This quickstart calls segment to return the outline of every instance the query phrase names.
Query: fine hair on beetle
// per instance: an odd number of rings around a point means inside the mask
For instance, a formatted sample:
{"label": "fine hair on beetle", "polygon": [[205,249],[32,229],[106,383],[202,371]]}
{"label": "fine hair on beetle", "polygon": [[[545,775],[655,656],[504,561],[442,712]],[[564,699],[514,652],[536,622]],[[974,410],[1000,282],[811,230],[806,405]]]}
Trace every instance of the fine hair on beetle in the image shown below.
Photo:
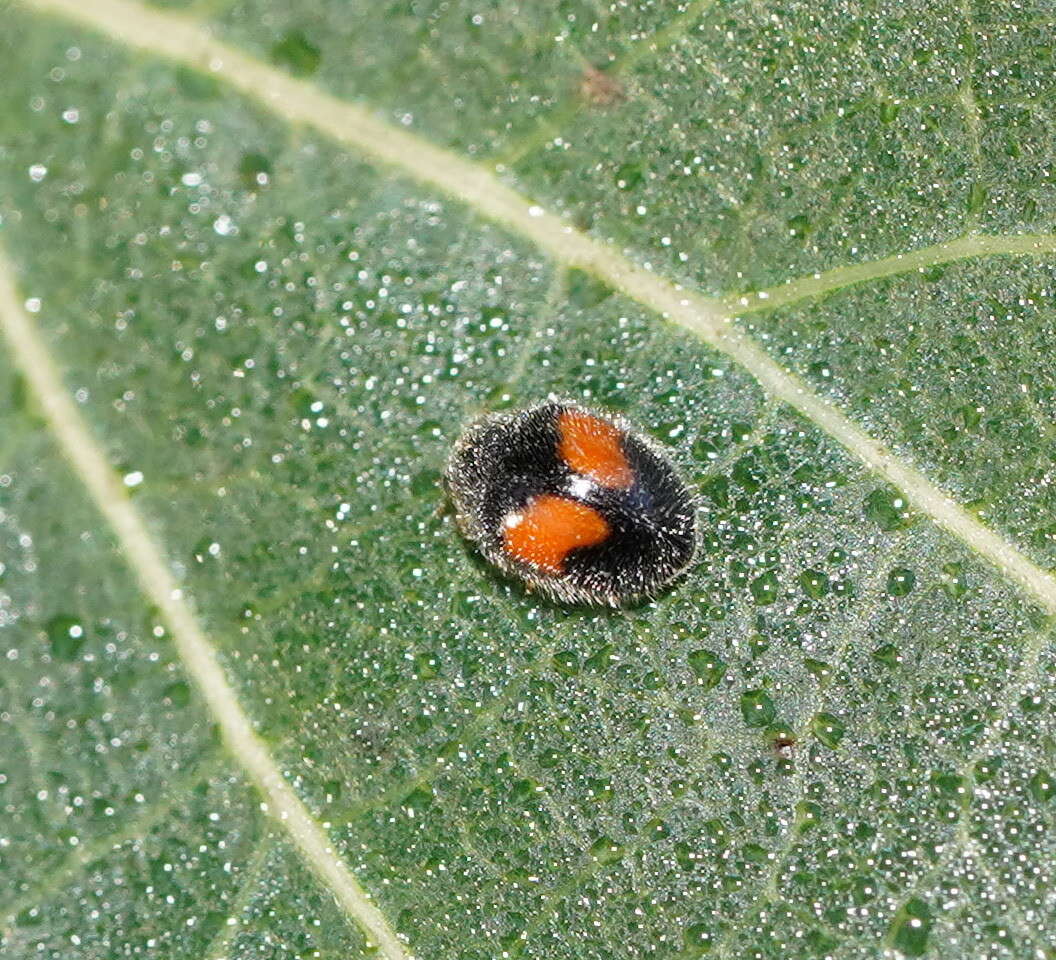
{"label": "fine hair on beetle", "polygon": [[667,451],[621,416],[582,406],[576,401],[555,397],[521,410],[486,415],[469,424],[453,448],[443,476],[462,532],[492,565],[525,583],[527,587],[561,603],[620,606],[652,599],[688,567],[697,551],[697,501]]}

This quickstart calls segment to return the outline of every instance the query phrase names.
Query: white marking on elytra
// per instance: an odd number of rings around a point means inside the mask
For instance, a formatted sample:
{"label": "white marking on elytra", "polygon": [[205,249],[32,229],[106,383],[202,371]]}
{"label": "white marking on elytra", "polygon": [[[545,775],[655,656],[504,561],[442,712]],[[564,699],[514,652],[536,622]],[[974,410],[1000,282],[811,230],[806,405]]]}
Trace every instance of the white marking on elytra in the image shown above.
{"label": "white marking on elytra", "polygon": [[568,492],[571,497],[581,499],[586,497],[595,489],[596,485],[593,481],[586,477],[580,476],[575,476],[568,484]]}

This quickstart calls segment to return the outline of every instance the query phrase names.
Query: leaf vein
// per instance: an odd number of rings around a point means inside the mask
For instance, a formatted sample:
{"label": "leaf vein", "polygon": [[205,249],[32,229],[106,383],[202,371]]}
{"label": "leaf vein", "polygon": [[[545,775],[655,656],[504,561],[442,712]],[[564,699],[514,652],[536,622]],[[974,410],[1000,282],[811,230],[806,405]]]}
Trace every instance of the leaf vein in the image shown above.
{"label": "leaf vein", "polygon": [[922,272],[931,267],[961,260],[992,256],[1042,256],[1056,252],[1056,234],[1029,234],[995,235],[972,233],[954,239],[903,254],[833,269],[790,280],[769,288],[729,296],[723,302],[728,315],[740,317],[747,314],[774,310],[808,299],[818,299],[854,286],[902,274]]}
{"label": "leaf vein", "polygon": [[[1013,544],[981,522],[908,461],[895,454],[769,355],[762,346],[732,325],[725,303],[685,288],[637,264],[605,242],[593,238],[526,198],[486,169],[379,118],[371,109],[340,99],[303,80],[294,78],[212,37],[204,27],[184,17],[147,8],[128,0],[27,0],[30,6],[70,18],[127,44],[217,76],[291,123],[311,125],[323,134],[452,197],[488,219],[529,240],[560,263],[586,271],[651,310],[691,332],[744,367],[771,396],[793,407],[860,459],[870,469],[886,477],[934,521],[1021,585],[1048,613],[1056,613],[1056,577],[1033,562]],[[1004,237],[1005,246],[1026,248],[1018,252],[1037,252],[1039,237]],[[985,252],[987,239],[973,236],[952,242]],[[1056,236],[1041,241],[1056,250]]]}
{"label": "leaf vein", "polygon": [[13,266],[5,256],[0,256],[0,328],[6,333],[14,361],[38,401],[59,446],[114,533],[143,593],[157,606],[169,628],[187,674],[195,681],[221,732],[226,746],[267,798],[269,812],[289,834],[307,864],[331,890],[346,913],[360,925],[388,960],[411,960],[409,952],[348,867],[332,847],[323,827],[315,820],[282,773],[253,726],[219,664],[215,646],[205,634],[145,521],[127,494],[65,386],[57,366],[17,294]]}

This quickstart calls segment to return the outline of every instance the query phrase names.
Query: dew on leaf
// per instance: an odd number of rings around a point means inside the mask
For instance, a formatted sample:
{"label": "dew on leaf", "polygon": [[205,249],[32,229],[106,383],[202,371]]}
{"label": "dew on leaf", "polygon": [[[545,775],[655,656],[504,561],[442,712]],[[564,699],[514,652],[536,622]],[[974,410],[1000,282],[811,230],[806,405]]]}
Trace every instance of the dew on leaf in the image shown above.
{"label": "dew on leaf", "polygon": [[587,781],[587,796],[592,802],[599,803],[609,802],[614,797],[614,792],[612,787],[611,778],[605,777],[601,778],[593,778]]}
{"label": "dew on leaf", "polygon": [[423,680],[428,680],[436,678],[439,674],[439,658],[435,652],[419,652],[414,655],[414,671],[417,678]]}
{"label": "dew on leaf", "polygon": [[552,658],[552,663],[557,671],[567,676],[573,676],[579,673],[580,667],[580,661],[579,654],[573,650],[563,650],[554,654]]}
{"label": "dew on leaf", "polygon": [[742,693],[740,700],[740,707],[745,723],[751,727],[764,727],[772,723],[776,715],[776,709],[772,700],[763,689],[753,689]]}
{"label": "dew on leaf", "polygon": [[941,584],[943,589],[951,598],[958,599],[963,598],[968,591],[968,584],[965,564],[961,562],[948,562],[942,565],[942,579]]}
{"label": "dew on leaf", "polygon": [[852,598],[856,596],[856,588],[854,580],[850,578],[844,578],[831,582],[832,593],[837,597],[847,599]]}
{"label": "dew on leaf", "polygon": [[710,927],[702,923],[698,923],[688,926],[685,930],[683,936],[684,947],[691,951],[709,951],[714,944],[715,938]]}
{"label": "dew on leaf", "polygon": [[618,189],[626,191],[631,190],[640,185],[644,179],[645,173],[643,165],[639,163],[626,163],[617,168],[614,177],[614,182]]}
{"label": "dew on leaf", "polygon": [[826,573],[820,569],[812,568],[802,572],[799,577],[800,586],[808,596],[814,599],[818,599],[826,595],[829,589],[829,579]]}
{"label": "dew on leaf", "polygon": [[512,798],[519,801],[523,801],[537,793],[540,789],[539,782],[531,778],[522,778],[514,783],[511,788],[511,794]]}
{"label": "dew on leaf", "polygon": [[797,741],[795,736],[791,729],[783,727],[770,731],[769,735],[772,748],[779,757],[784,760],[788,760],[793,756]]}
{"label": "dew on leaf", "polygon": [[700,649],[688,654],[687,659],[691,668],[698,678],[700,684],[706,689],[712,689],[721,681],[727,669],[727,663],[710,650]]}
{"label": "dew on leaf", "polygon": [[971,798],[971,784],[966,778],[958,774],[948,773],[936,773],[931,777],[931,782],[936,791],[945,797],[967,803]]}
{"label": "dew on leaf", "polygon": [[970,188],[966,204],[967,213],[971,216],[975,216],[982,212],[986,205],[988,198],[988,189],[982,184],[976,181]]}
{"label": "dew on leaf", "polygon": [[890,123],[896,119],[900,110],[900,106],[892,101],[882,101],[879,105],[878,112],[880,121],[885,124]]}
{"label": "dew on leaf", "polygon": [[977,406],[967,404],[963,404],[955,409],[953,413],[954,423],[960,431],[969,432],[974,431],[980,424],[982,417],[982,408]]}
{"label": "dew on leaf", "polygon": [[759,633],[755,633],[749,639],[748,643],[750,656],[755,659],[763,655],[770,647],[770,640],[766,635]]}
{"label": "dew on leaf", "polygon": [[749,589],[757,605],[763,606],[772,604],[777,600],[780,592],[780,587],[776,572],[768,571],[751,581]]}
{"label": "dew on leaf", "polygon": [[649,671],[642,677],[642,684],[645,689],[654,691],[662,689],[665,682],[662,674],[657,671]]}
{"label": "dew on leaf", "polygon": [[261,153],[253,152],[244,153],[239,162],[238,173],[244,187],[248,190],[257,190],[269,184],[272,176],[272,164],[268,157]]}
{"label": "dew on leaf", "polygon": [[755,455],[749,454],[740,458],[734,465],[730,475],[733,480],[743,489],[749,493],[756,493],[766,480],[766,474]]}
{"label": "dew on leaf", "polygon": [[702,462],[707,462],[715,460],[719,457],[719,449],[711,439],[704,437],[700,437],[694,441],[692,448],[692,454],[695,460]]}
{"label": "dew on leaf", "polygon": [[592,309],[600,304],[613,295],[613,291],[610,286],[579,269],[569,270],[568,283],[568,301],[574,306],[582,310]]}
{"label": "dew on leaf", "polygon": [[807,657],[804,661],[804,665],[810,673],[820,681],[824,682],[831,678],[832,674],[832,669],[831,665],[824,661],[818,659]]}
{"label": "dew on leaf", "polygon": [[879,662],[889,667],[896,667],[901,661],[901,655],[899,649],[894,644],[886,643],[875,648],[872,653],[873,658]]}
{"label": "dew on leaf", "polygon": [[718,476],[708,480],[701,485],[701,494],[720,508],[725,508],[730,505],[729,484],[729,480],[723,476]]}
{"label": "dew on leaf", "polygon": [[616,647],[613,643],[608,643],[603,645],[587,658],[584,664],[585,669],[592,672],[598,672],[604,670],[617,661]]}
{"label": "dew on leaf", "polygon": [[557,749],[551,748],[547,748],[540,753],[539,758],[539,765],[544,768],[554,768],[561,760],[562,754]]}
{"label": "dew on leaf", "polygon": [[747,440],[752,433],[754,428],[750,423],[740,421],[736,421],[730,424],[729,431],[733,444],[740,444]]}
{"label": "dew on leaf", "polygon": [[1038,770],[1028,781],[1028,790],[1033,798],[1040,802],[1047,802],[1056,797],[1056,782],[1047,770]]}
{"label": "dew on leaf", "polygon": [[797,832],[803,833],[817,826],[821,820],[823,812],[819,804],[812,801],[805,800],[798,803],[795,809],[795,821]]}
{"label": "dew on leaf", "polygon": [[732,767],[733,763],[732,757],[728,753],[722,752],[717,752],[711,756],[710,761],[721,771],[727,771]]}
{"label": "dew on leaf", "polygon": [[932,924],[930,908],[926,902],[915,896],[907,902],[896,916],[891,929],[890,940],[895,949],[908,957],[917,957],[924,956],[927,949]]}
{"label": "dew on leaf", "polygon": [[901,529],[907,526],[910,518],[908,501],[901,493],[888,487],[876,488],[865,497],[863,508],[866,518],[875,523],[885,532],[889,532]]}
{"label": "dew on leaf", "polygon": [[200,70],[193,70],[181,65],[176,67],[174,73],[176,85],[179,91],[189,99],[194,100],[205,101],[218,99],[221,94],[221,88],[219,80],[214,76]]}
{"label": "dew on leaf", "polygon": [[186,707],[190,704],[191,698],[191,693],[189,684],[184,681],[178,681],[167,686],[163,692],[163,697],[169,701],[174,708],[181,709]]}
{"label": "dew on leaf", "polygon": [[47,622],[45,629],[53,654],[57,659],[68,662],[73,661],[80,651],[86,639],[85,630],[79,619],[70,615],[57,615]]}
{"label": "dew on leaf", "polygon": [[317,71],[321,61],[321,51],[302,31],[292,31],[285,34],[282,39],[271,48],[271,58],[273,63],[286,69],[295,76],[304,77],[310,76]]}
{"label": "dew on leaf", "polygon": [[659,818],[652,818],[644,827],[642,831],[643,838],[648,842],[656,842],[667,838],[671,833],[671,828],[665,821]]}
{"label": "dew on leaf", "polygon": [[1022,696],[1019,701],[1019,709],[1025,713],[1036,713],[1042,710],[1045,706],[1045,700],[1039,695],[1034,693]]}
{"label": "dew on leaf", "polygon": [[17,913],[14,920],[15,925],[19,927],[32,927],[41,925],[44,921],[45,917],[44,911],[37,907],[28,907]]}
{"label": "dew on leaf", "polygon": [[610,864],[619,860],[623,854],[623,849],[621,845],[608,837],[603,836],[594,841],[590,848],[590,856],[596,861],[601,864]]}
{"label": "dew on leaf", "polygon": [[913,571],[904,567],[895,567],[889,573],[887,579],[887,593],[892,596],[899,597],[908,595],[914,588],[916,581],[916,577]]}
{"label": "dew on leaf", "polygon": [[837,749],[845,733],[845,725],[840,718],[831,713],[825,712],[820,712],[813,717],[811,724],[812,731],[819,741],[830,749]]}
{"label": "dew on leaf", "polygon": [[805,214],[799,214],[790,218],[786,222],[786,226],[791,236],[798,237],[804,237],[810,232],[811,226],[810,220]]}

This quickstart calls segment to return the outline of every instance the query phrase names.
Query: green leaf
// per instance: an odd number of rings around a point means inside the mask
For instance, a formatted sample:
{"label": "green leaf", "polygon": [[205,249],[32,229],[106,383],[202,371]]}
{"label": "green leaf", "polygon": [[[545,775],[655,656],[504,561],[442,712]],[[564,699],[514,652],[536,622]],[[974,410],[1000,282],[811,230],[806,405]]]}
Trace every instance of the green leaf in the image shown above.
{"label": "green leaf", "polygon": [[[1055,50],[1044,10],[937,2],[907,17],[900,4],[630,4],[295,4],[30,0],[3,10],[0,144],[0,780],[0,952],[6,957],[539,957],[1040,956],[1055,952],[1049,889],[1056,865],[1053,617],[1056,557],[1053,111]],[[700,556],[685,578],[655,601],[622,612],[561,608],[527,593],[473,556],[444,507],[442,464],[464,425],[485,410],[517,408],[554,392],[626,414],[673,453],[700,494]]]}

